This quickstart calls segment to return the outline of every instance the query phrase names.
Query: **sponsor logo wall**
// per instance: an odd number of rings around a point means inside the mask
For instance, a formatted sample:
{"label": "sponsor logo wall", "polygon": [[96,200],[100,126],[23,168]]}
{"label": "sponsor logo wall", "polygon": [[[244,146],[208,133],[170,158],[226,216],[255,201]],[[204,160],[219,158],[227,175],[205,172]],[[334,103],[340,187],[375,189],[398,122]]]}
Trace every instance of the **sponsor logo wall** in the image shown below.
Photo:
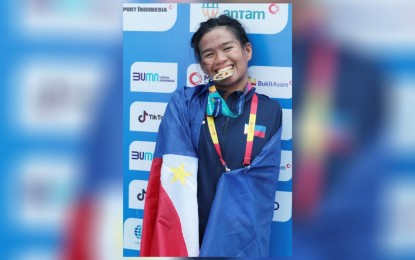
{"label": "sponsor logo wall", "polygon": [[208,78],[197,63],[190,45],[190,39],[201,22],[221,14],[226,14],[239,20],[244,24],[254,48],[253,59],[248,66],[250,81],[256,88],[258,93],[264,94],[280,102],[283,112],[282,152],[278,189],[275,199],[275,213],[273,219],[271,234],[271,256],[290,256],[292,252],[291,240],[286,239],[291,238],[292,216],[292,103],[292,61],[291,57],[292,33],[291,5],[270,3],[262,4],[229,4],[215,3],[193,4],[146,4],[124,3],[123,8],[123,130],[124,218],[124,257],[139,255],[143,212],[148,177],[154,153],[157,132],[169,99],[174,91],[185,86],[192,87],[209,82]]}

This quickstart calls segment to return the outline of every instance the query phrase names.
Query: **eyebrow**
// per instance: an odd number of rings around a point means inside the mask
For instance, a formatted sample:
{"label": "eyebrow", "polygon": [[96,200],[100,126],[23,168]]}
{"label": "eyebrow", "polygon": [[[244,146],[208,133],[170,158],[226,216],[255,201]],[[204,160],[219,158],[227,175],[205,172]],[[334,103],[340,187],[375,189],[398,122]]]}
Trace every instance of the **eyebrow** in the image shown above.
{"label": "eyebrow", "polygon": [[[209,49],[206,49],[202,51],[201,50],[201,55],[203,55],[205,53],[214,50],[211,48],[207,48]],[[227,45],[231,43],[232,43],[236,42],[233,40],[232,41],[228,41],[221,44],[221,46],[223,46]]]}

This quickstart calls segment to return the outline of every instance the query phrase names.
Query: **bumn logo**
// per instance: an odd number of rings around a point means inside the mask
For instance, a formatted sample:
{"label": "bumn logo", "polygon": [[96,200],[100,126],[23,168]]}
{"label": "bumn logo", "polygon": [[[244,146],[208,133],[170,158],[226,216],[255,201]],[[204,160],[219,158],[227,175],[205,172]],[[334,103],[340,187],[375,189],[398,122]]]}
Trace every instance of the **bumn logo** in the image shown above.
{"label": "bumn logo", "polygon": [[153,92],[170,93],[177,89],[177,79],[178,67],[177,63],[146,62],[134,62],[131,67],[131,73],[130,90],[138,92]]}
{"label": "bumn logo", "polygon": [[157,73],[153,73],[137,72],[133,72],[133,81],[154,81],[158,82],[159,80],[159,74]]}
{"label": "bumn logo", "polygon": [[129,161],[129,168],[130,170],[134,170],[149,171],[151,167],[151,165],[154,155],[155,146],[155,142],[137,141],[135,141],[130,144],[129,151],[130,156]]}
{"label": "bumn logo", "polygon": [[145,160],[150,161],[152,160],[154,155],[150,152],[136,151],[132,151],[131,154],[131,159],[134,160]]}

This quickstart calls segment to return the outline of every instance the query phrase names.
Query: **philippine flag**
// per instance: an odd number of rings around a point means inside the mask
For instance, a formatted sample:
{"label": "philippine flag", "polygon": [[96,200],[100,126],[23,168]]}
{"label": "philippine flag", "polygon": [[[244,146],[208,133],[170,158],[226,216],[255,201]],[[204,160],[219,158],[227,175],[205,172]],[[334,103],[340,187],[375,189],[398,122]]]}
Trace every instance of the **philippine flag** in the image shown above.
{"label": "philippine flag", "polygon": [[[268,256],[272,218],[274,211],[274,200],[279,171],[281,142],[281,129],[271,138],[258,156],[254,159],[249,168],[240,168],[223,174],[220,178],[201,247],[199,253],[199,235],[197,189],[197,175],[198,167],[197,150],[200,128],[206,109],[206,99],[194,97],[200,94],[201,88],[187,88],[195,93],[184,93],[185,89],[178,90],[172,97],[168,105],[159,129],[154,157],[152,164],[146,196],[140,252],[140,256],[167,256],[186,257],[209,256]],[[256,136],[262,137],[265,133],[265,127],[256,127]]]}
{"label": "philippine flag", "polygon": [[[266,130],[266,126],[259,125],[255,125],[254,132],[254,136],[258,137],[265,138]],[[249,133],[248,132],[248,124],[245,124],[244,133],[245,134]]]}
{"label": "philippine flag", "polygon": [[198,160],[191,138],[190,130],[186,125],[187,120],[184,101],[177,91],[168,106],[159,129],[155,154],[152,164],[147,190],[143,222],[143,231],[141,241],[140,256],[177,256],[188,257],[199,256],[199,235],[197,193],[197,180]]}
{"label": "philippine flag", "polygon": [[140,256],[199,256],[197,192],[197,167],[198,163],[196,158],[178,155],[166,154],[162,158],[154,158],[147,190],[147,195],[144,214],[143,232]]}

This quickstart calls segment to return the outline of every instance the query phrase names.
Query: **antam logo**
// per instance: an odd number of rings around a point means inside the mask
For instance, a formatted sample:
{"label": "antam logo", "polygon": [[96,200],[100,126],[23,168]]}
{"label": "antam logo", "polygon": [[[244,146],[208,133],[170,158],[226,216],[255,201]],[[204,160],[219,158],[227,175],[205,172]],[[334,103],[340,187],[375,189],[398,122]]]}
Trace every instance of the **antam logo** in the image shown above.
{"label": "antam logo", "polygon": [[283,165],[280,166],[280,170],[284,170],[289,169],[291,168],[291,164],[286,164],[285,166]]}
{"label": "antam logo", "polygon": [[224,10],[224,14],[231,17],[235,19],[244,20],[265,20],[265,12],[263,11],[242,10],[241,10]]}
{"label": "antam logo", "polygon": [[163,115],[159,115],[149,114],[144,110],[142,115],[139,116],[138,119],[139,122],[144,123],[146,121],[147,117],[149,117],[151,121],[152,120],[161,120],[163,119]]}
{"label": "antam logo", "polygon": [[[263,11],[241,10],[229,10],[225,9],[224,14],[233,18],[243,20],[241,19],[252,20],[264,20],[265,18],[265,12]],[[204,3],[202,6],[202,11],[204,16],[208,18],[216,17],[218,15],[219,11],[219,5],[216,3]],[[269,8],[270,12],[271,12],[271,8],[274,13],[276,7],[279,11],[279,6],[275,6],[275,7]]]}
{"label": "antam logo", "polygon": [[[223,14],[238,20],[244,23],[244,25],[249,33],[256,34],[276,34],[282,31],[287,26],[290,15],[289,8],[289,4],[277,4],[267,3],[255,4],[249,3],[245,4],[217,3],[202,3],[200,4],[192,4],[190,8],[190,31],[195,32],[200,27],[200,23],[206,21],[206,20]],[[158,72],[156,69],[154,72]]]}
{"label": "antam logo", "polygon": [[153,160],[154,154],[150,152],[132,151],[131,154],[131,159],[134,160],[142,160],[149,161]]}
{"label": "antam logo", "polygon": [[216,3],[203,3],[202,8],[203,15],[208,18],[216,17],[218,15],[219,9],[219,5]]}
{"label": "antam logo", "polygon": [[274,3],[270,5],[268,9],[271,14],[275,14],[279,12],[279,6]]}

